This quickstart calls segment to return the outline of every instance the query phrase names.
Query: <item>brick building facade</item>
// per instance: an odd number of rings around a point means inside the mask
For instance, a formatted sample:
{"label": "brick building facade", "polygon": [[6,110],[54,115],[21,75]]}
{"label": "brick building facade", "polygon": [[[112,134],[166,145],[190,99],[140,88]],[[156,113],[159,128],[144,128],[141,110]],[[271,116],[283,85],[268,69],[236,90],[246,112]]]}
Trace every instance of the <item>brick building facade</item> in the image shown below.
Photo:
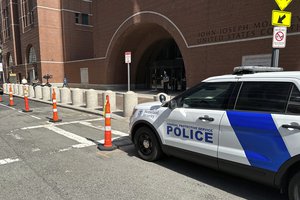
{"label": "brick building facade", "polygon": [[[126,88],[127,80],[127,67],[124,61],[124,52],[132,51],[131,76],[131,83],[133,88],[148,88],[161,87],[161,76],[165,70],[171,79],[171,86],[173,90],[192,86],[207,77],[232,72],[233,67],[248,64],[271,65],[273,27],[271,23],[271,16],[272,10],[277,8],[275,1],[263,1],[259,0],[243,1],[166,0],[162,1],[149,0],[145,1],[139,0],[93,0],[1,0],[3,60],[4,69],[7,77],[9,72],[16,73],[18,77],[25,76],[29,79],[36,77],[43,81],[42,76],[46,74],[53,74],[52,82],[61,83],[65,74],[73,86],[90,87],[121,87]],[[300,1],[294,1],[285,9],[292,12],[292,26],[288,29],[287,44],[286,48],[280,50],[280,57],[279,64],[286,70],[300,70],[300,59],[298,55],[300,51]]]}

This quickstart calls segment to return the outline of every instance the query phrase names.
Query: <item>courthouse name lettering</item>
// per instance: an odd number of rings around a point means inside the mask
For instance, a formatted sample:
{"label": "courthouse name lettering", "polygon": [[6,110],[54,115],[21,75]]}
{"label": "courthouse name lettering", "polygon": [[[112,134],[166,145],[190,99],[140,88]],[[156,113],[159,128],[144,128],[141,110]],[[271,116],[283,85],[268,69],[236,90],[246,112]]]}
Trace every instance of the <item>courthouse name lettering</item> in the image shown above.
{"label": "courthouse name lettering", "polygon": [[[271,21],[264,21],[256,22],[252,24],[244,24],[219,28],[203,31],[197,33],[197,44],[203,44],[217,42],[221,42],[226,41],[235,40],[265,36],[272,35],[273,33],[273,27],[271,23]],[[289,32],[300,32],[300,16],[294,16],[292,20],[293,23],[289,29]]]}

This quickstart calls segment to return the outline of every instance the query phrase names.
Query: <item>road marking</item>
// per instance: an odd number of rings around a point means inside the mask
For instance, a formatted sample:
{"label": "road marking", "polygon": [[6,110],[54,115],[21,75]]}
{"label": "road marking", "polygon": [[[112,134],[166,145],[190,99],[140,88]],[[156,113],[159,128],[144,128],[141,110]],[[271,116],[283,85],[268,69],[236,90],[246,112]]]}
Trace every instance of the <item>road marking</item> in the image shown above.
{"label": "road marking", "polygon": [[[80,121],[82,122],[78,122],[81,124],[95,129],[105,131],[105,128],[102,126],[95,126],[90,123],[85,121]],[[128,134],[120,131],[114,130],[112,130],[112,134],[122,136],[128,136]]]}
{"label": "road marking", "polygon": [[[63,152],[71,150],[73,148],[82,148],[86,147],[95,146],[97,142],[99,144],[104,144],[104,139],[93,142],[85,138],[70,132],[64,130],[56,126],[75,124],[81,124],[90,127],[100,130],[104,131],[104,127],[100,126],[99,127],[95,126],[88,122],[103,120],[105,119],[101,118],[96,119],[91,119],[80,121],[75,121],[59,123],[54,124],[54,123],[47,124],[35,126],[21,128],[21,130],[25,130],[41,128],[45,128],[59,134],[68,138],[76,141],[80,143],[79,144],[71,145],[73,146],[63,149],[61,149],[57,152]],[[129,135],[125,133],[120,131],[114,130],[112,130],[112,134],[120,136],[127,136]],[[118,139],[121,137],[113,137],[112,140]]]}
{"label": "road marking", "polygon": [[43,127],[53,131],[70,139],[74,140],[78,142],[85,147],[94,145],[96,144],[92,142],[83,137],[77,135],[72,133],[59,128],[55,126],[48,126],[50,125]]}
{"label": "road marking", "polygon": [[15,162],[20,161],[20,159],[16,158],[15,159],[11,158],[8,158],[0,160],[0,165],[3,165]]}
{"label": "road marking", "polygon": [[36,119],[41,120],[41,118],[31,115],[30,114],[31,117]]}
{"label": "road marking", "polygon": [[41,150],[38,148],[32,148],[32,152],[36,152]]}
{"label": "road marking", "polygon": [[60,123],[49,123],[47,124],[34,126],[21,128],[21,130],[26,130],[40,128],[45,128],[47,126],[56,126],[65,125],[74,124],[82,122],[89,122],[93,121],[104,120],[104,118],[98,118],[94,119],[91,119],[79,121],[64,122]]}
{"label": "road marking", "polygon": [[13,110],[17,110],[15,108],[5,105],[1,103],[0,104],[2,106]]}
{"label": "road marking", "polygon": [[[31,115],[29,115],[21,111],[18,111],[18,112],[29,116],[36,119],[41,120],[41,118]],[[1,106],[14,110],[18,110],[14,108],[3,104],[1,102],[0,104]]]}

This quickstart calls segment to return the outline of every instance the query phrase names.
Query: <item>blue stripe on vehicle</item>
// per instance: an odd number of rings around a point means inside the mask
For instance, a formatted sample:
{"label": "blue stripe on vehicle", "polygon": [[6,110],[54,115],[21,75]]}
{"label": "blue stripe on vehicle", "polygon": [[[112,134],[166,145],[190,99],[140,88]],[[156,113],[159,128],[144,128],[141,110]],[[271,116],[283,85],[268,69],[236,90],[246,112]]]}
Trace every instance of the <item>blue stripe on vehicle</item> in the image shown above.
{"label": "blue stripe on vehicle", "polygon": [[274,122],[271,114],[245,112],[231,111],[227,111],[227,115],[230,123],[246,155],[249,162],[252,166],[273,171],[277,171],[283,163],[291,157],[285,144]]}

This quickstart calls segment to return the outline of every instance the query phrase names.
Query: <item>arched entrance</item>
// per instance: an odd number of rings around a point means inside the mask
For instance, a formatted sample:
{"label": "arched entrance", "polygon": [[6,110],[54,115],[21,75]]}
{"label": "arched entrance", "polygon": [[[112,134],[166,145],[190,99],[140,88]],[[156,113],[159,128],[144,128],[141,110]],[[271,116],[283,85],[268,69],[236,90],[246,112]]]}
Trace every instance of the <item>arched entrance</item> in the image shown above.
{"label": "arched entrance", "polygon": [[[166,72],[169,78],[169,90],[176,91],[185,90],[186,86],[185,79],[185,69],[183,59],[180,50],[177,45],[174,39],[168,38],[170,39],[165,39],[159,40],[150,45],[144,53],[140,62],[137,69],[137,76],[136,81],[141,83],[145,82],[142,89],[163,90],[163,85],[162,80],[164,72]],[[144,79],[142,75],[146,75]]]}
{"label": "arched entrance", "polygon": [[128,28],[113,41],[112,48],[109,55],[109,61],[107,71],[107,80],[113,84],[126,86],[127,80],[127,68],[124,62],[124,52],[128,51],[132,51],[131,76],[131,88],[137,89],[156,90],[162,90],[163,87],[161,82],[164,71],[166,71],[170,79],[169,90],[177,91],[185,89],[185,71],[184,60],[180,50],[180,47],[170,33],[166,31],[163,27],[152,23],[145,23],[132,26]]}

